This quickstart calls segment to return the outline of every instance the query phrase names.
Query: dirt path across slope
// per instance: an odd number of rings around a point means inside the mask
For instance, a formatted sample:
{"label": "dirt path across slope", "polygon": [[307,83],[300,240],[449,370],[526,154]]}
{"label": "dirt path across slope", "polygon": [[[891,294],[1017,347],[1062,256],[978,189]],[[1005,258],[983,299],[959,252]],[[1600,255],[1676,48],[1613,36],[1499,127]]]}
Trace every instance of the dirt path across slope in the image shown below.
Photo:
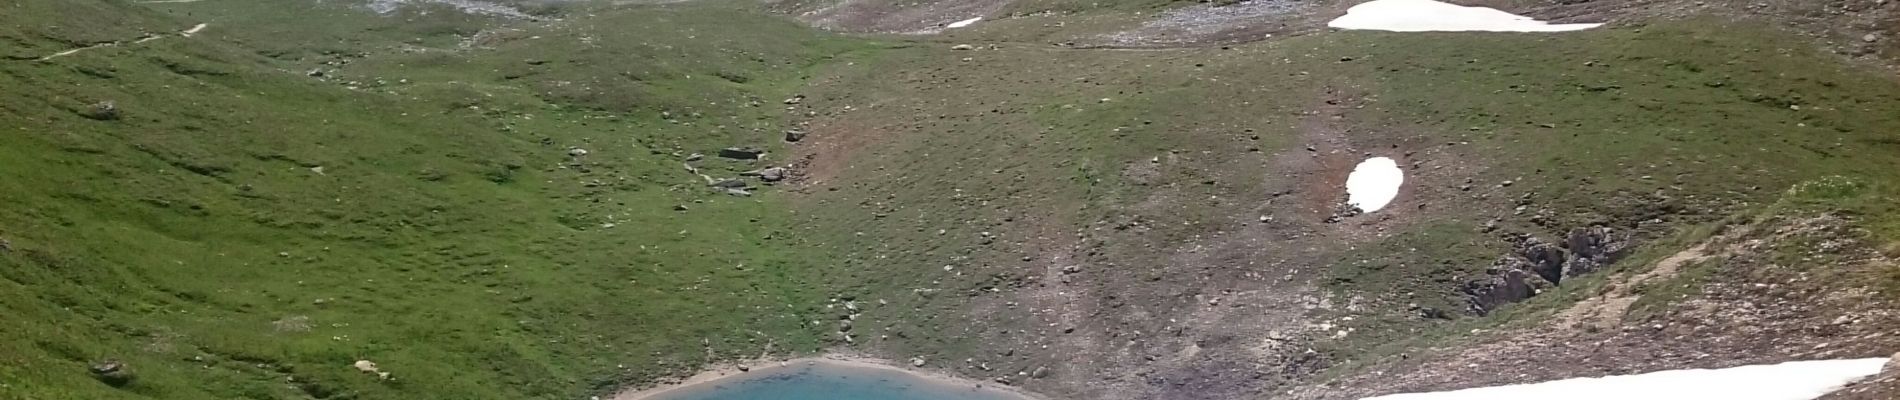
{"label": "dirt path across slope", "polygon": [[[75,48],[51,54],[37,59],[37,61],[47,61],[58,58],[73,55],[85,51],[106,47],[113,47],[128,43],[127,41],[114,41],[110,42],[98,43],[82,47]],[[190,37],[202,31],[210,25],[206,23],[201,23],[186,29],[179,32],[178,35],[184,37]],[[139,38],[129,41],[130,44],[141,44],[164,38],[170,36],[163,34],[157,34]]]}

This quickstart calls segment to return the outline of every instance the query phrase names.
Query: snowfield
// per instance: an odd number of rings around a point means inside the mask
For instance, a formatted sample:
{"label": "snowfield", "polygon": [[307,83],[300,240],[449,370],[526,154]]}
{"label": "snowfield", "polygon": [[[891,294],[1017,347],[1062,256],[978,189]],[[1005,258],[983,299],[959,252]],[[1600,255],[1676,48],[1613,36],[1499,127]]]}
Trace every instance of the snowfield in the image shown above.
{"label": "snowfield", "polygon": [[1366,400],[1674,400],[1701,399],[1742,400],[1811,400],[1831,392],[1851,382],[1880,372],[1888,358],[1806,361],[1716,369],[1694,369],[1663,371],[1643,374],[1592,378],[1576,378],[1532,384],[1513,385],[1438,392],[1389,395],[1361,399]]}
{"label": "snowfield", "polygon": [[1594,23],[1574,24],[1552,24],[1490,8],[1461,6],[1430,0],[1375,0],[1350,7],[1346,14],[1329,22],[1328,27],[1353,30],[1376,30],[1402,32],[1450,31],[1527,32],[1550,32],[1571,31],[1594,28],[1603,25]]}

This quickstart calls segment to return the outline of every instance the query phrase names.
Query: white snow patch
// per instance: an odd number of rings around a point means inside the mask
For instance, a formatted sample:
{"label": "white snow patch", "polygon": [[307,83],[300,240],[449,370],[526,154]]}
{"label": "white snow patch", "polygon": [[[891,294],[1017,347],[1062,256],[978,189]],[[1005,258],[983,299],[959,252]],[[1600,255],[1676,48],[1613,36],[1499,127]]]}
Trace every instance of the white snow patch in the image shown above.
{"label": "white snow patch", "polygon": [[188,37],[200,32],[204,29],[208,27],[208,23],[200,23],[188,29],[181,32],[183,36]]}
{"label": "white snow patch", "polygon": [[1552,24],[1490,8],[1461,6],[1432,0],[1375,0],[1350,7],[1346,14],[1329,22],[1327,26],[1343,29],[1392,31],[1399,32],[1450,31],[1527,32],[1549,32],[1572,31],[1594,28],[1603,25],[1599,23]]}
{"label": "white snow patch", "polygon": [[947,25],[946,24],[946,28],[961,28],[969,26],[977,22],[981,21],[984,17],[976,17],[974,18],[968,19],[954,22]]}
{"label": "white snow patch", "polygon": [[1361,399],[1366,400],[1588,400],[1668,400],[1691,399],[1756,400],[1810,400],[1822,396],[1858,379],[1879,373],[1888,359],[1884,358],[1805,361],[1768,365],[1757,365],[1720,369],[1693,369],[1665,371],[1635,375],[1569,379],[1533,384],[1501,386],[1442,392],[1390,395]]}
{"label": "white snow patch", "polygon": [[1348,177],[1346,184],[1348,203],[1357,207],[1364,212],[1372,212],[1383,208],[1395,198],[1403,182],[1403,173],[1393,159],[1385,157],[1375,157],[1366,160],[1356,166],[1354,170]]}

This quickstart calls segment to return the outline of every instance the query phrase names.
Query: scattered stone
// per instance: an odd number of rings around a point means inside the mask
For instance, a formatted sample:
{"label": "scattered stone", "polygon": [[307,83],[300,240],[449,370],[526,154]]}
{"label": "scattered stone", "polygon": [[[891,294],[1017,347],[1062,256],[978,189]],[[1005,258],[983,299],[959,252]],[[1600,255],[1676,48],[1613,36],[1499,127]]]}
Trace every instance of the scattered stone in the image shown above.
{"label": "scattered stone", "polygon": [[1267,337],[1269,340],[1278,341],[1286,341],[1290,339],[1287,335],[1282,332],[1278,330],[1272,330],[1268,332]]}
{"label": "scattered stone", "polygon": [[748,197],[752,195],[752,192],[744,189],[730,188],[725,190],[726,194],[734,196],[743,197]]}
{"label": "scattered stone", "polygon": [[569,155],[573,157],[581,157],[589,154],[589,151],[581,148],[573,148],[568,151]]}
{"label": "scattered stone", "polygon": [[699,161],[704,158],[704,155],[700,153],[692,153],[686,157],[684,161],[689,162]]}
{"label": "scattered stone", "polygon": [[805,99],[805,95],[799,94],[801,95],[796,95],[783,101],[783,103],[789,105],[793,105],[800,104]]}
{"label": "scattered stone", "polygon": [[1862,41],[1866,42],[1871,43],[1875,42],[1879,40],[1879,36],[1874,33],[1870,33],[1861,37]]}
{"label": "scattered stone", "polygon": [[710,184],[709,186],[717,188],[728,189],[738,189],[747,187],[748,185],[745,181],[737,179],[724,179]]}
{"label": "scattered stone", "polygon": [[96,103],[88,107],[83,114],[85,118],[102,121],[117,120],[120,116],[120,110],[113,101],[108,100]]}
{"label": "scattered stone", "polygon": [[719,156],[725,158],[744,160],[755,160],[759,159],[765,154],[765,150],[747,147],[730,147],[719,150]]}
{"label": "scattered stone", "polygon": [[686,211],[690,208],[686,205],[680,204],[682,205],[676,205],[672,208],[676,211]]}
{"label": "scattered stone", "polygon": [[320,78],[325,77],[326,73],[323,69],[319,68],[313,68],[306,73],[307,76],[312,77]]}
{"label": "scattered stone", "polygon": [[974,46],[967,44],[960,44],[952,47],[951,49],[961,51],[974,50],[975,48]]}
{"label": "scattered stone", "polygon": [[772,167],[759,170],[744,172],[739,175],[744,176],[748,176],[759,177],[762,181],[769,182],[777,182],[786,178],[788,172],[786,168],[780,167]]}
{"label": "scattered stone", "polygon": [[376,363],[368,360],[359,360],[351,365],[356,369],[362,372],[376,375],[382,379],[389,379],[391,374],[389,372],[381,371]]}
{"label": "scattered stone", "polygon": [[791,129],[784,132],[784,140],[788,142],[797,142],[803,139],[806,135],[806,131],[795,129]]}
{"label": "scattered stone", "polygon": [[922,367],[926,364],[926,360],[922,357],[914,357],[909,361],[913,367]]}
{"label": "scattered stone", "polygon": [[126,364],[117,360],[111,359],[89,364],[89,370],[95,378],[108,385],[115,387],[121,387],[130,383],[134,380],[134,376]]}
{"label": "scattered stone", "polygon": [[1039,366],[1030,372],[1030,377],[1038,379],[1045,378],[1050,373],[1046,367]]}

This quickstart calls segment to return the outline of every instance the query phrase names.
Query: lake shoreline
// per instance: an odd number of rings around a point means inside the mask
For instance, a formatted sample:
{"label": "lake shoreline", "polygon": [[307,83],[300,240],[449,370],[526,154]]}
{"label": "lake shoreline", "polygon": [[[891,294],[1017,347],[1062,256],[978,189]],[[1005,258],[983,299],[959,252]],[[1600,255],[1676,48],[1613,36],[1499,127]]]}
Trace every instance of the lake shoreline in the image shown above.
{"label": "lake shoreline", "polygon": [[696,374],[678,382],[663,383],[644,388],[627,387],[605,400],[656,400],[681,391],[745,376],[764,376],[776,371],[812,365],[820,365],[843,369],[863,369],[903,373],[929,383],[958,388],[973,388],[1001,392],[1032,400],[1048,400],[1048,398],[1022,390],[1014,386],[975,380],[954,376],[942,371],[908,368],[884,359],[854,355],[834,353],[808,357],[786,359],[780,358],[766,358],[709,365]]}

